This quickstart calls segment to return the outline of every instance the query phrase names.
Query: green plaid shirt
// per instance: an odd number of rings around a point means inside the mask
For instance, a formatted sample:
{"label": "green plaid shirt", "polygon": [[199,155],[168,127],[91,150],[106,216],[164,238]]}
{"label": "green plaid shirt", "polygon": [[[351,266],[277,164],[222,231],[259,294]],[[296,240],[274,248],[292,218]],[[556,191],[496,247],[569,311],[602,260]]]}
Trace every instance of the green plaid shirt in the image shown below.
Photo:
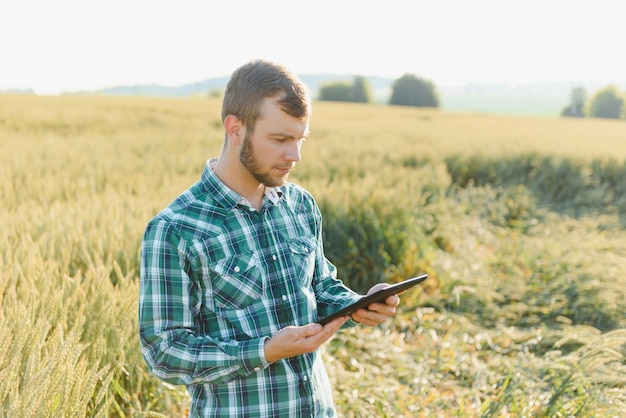
{"label": "green plaid shirt", "polygon": [[319,351],[268,364],[264,355],[264,342],[283,327],[308,324],[357,300],[360,296],[345,287],[336,277],[336,269],[324,256],[321,236],[321,215],[312,195],[290,182],[280,188],[267,189],[260,211],[254,210],[237,194],[222,183],[213,172],[208,161],[201,179],[149,222],[142,242],[139,309],[140,336],[143,356],[153,373],[166,382],[186,385],[192,399],[190,416],[231,417],[284,417],[335,416],[330,385]]}

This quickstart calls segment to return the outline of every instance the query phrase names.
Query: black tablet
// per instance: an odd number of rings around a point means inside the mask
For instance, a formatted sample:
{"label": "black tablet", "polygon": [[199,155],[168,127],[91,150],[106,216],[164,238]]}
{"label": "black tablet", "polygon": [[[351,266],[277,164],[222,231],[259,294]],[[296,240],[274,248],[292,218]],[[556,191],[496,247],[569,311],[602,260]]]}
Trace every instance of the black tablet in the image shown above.
{"label": "black tablet", "polygon": [[367,306],[373,303],[384,301],[388,296],[394,295],[402,292],[422,282],[428,278],[427,273],[419,276],[403,281],[364,297],[353,304],[315,322],[324,325],[336,318],[349,315],[361,308],[367,308]]}

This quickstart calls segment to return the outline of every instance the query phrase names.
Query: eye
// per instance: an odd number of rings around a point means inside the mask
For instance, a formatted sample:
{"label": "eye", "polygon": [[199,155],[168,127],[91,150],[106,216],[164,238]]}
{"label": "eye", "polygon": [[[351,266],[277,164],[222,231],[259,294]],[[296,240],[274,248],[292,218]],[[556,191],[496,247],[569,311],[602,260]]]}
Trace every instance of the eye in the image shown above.
{"label": "eye", "polygon": [[286,137],[282,136],[275,136],[271,137],[272,140],[278,143],[284,143],[287,139]]}

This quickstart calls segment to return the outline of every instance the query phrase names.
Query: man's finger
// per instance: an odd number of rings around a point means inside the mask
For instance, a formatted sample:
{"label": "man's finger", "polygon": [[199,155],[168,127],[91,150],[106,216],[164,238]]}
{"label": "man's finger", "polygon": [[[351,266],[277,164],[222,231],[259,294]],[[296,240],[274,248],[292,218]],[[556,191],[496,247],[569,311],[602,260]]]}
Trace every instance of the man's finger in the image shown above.
{"label": "man's finger", "polygon": [[348,316],[343,316],[345,317],[339,317],[326,324],[324,327],[324,330],[332,330],[332,333],[336,332],[339,328],[345,324],[349,318]]}
{"label": "man's finger", "polygon": [[400,303],[400,299],[399,297],[395,295],[392,295],[388,297],[387,298],[385,301],[387,305],[393,306],[395,307],[399,305]]}
{"label": "man's finger", "polygon": [[303,333],[303,337],[313,336],[314,335],[318,334],[324,330],[323,326],[317,323],[312,323],[307,325],[300,328],[300,329]]}

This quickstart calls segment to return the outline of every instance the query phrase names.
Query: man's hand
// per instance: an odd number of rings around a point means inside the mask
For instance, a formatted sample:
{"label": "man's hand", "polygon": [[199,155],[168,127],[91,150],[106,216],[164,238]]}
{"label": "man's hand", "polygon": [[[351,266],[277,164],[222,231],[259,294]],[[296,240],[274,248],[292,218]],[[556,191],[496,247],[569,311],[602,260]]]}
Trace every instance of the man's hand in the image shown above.
{"label": "man's hand", "polygon": [[279,360],[283,358],[293,357],[301,354],[313,352],[333,335],[350,317],[346,316],[333,320],[324,326],[314,323],[298,327],[292,326],[286,327],[277,332],[270,340],[266,341],[264,349],[266,360],[271,363]]}
{"label": "man's hand", "polygon": [[[386,298],[384,303],[374,303],[369,305],[367,309],[360,309],[352,314],[352,319],[357,322],[361,323],[365,325],[374,326],[381,324],[395,314],[396,308],[400,302],[399,296],[393,295]],[[385,289],[391,285],[385,283],[381,283],[374,286],[368,291],[368,295],[380,290]]]}

